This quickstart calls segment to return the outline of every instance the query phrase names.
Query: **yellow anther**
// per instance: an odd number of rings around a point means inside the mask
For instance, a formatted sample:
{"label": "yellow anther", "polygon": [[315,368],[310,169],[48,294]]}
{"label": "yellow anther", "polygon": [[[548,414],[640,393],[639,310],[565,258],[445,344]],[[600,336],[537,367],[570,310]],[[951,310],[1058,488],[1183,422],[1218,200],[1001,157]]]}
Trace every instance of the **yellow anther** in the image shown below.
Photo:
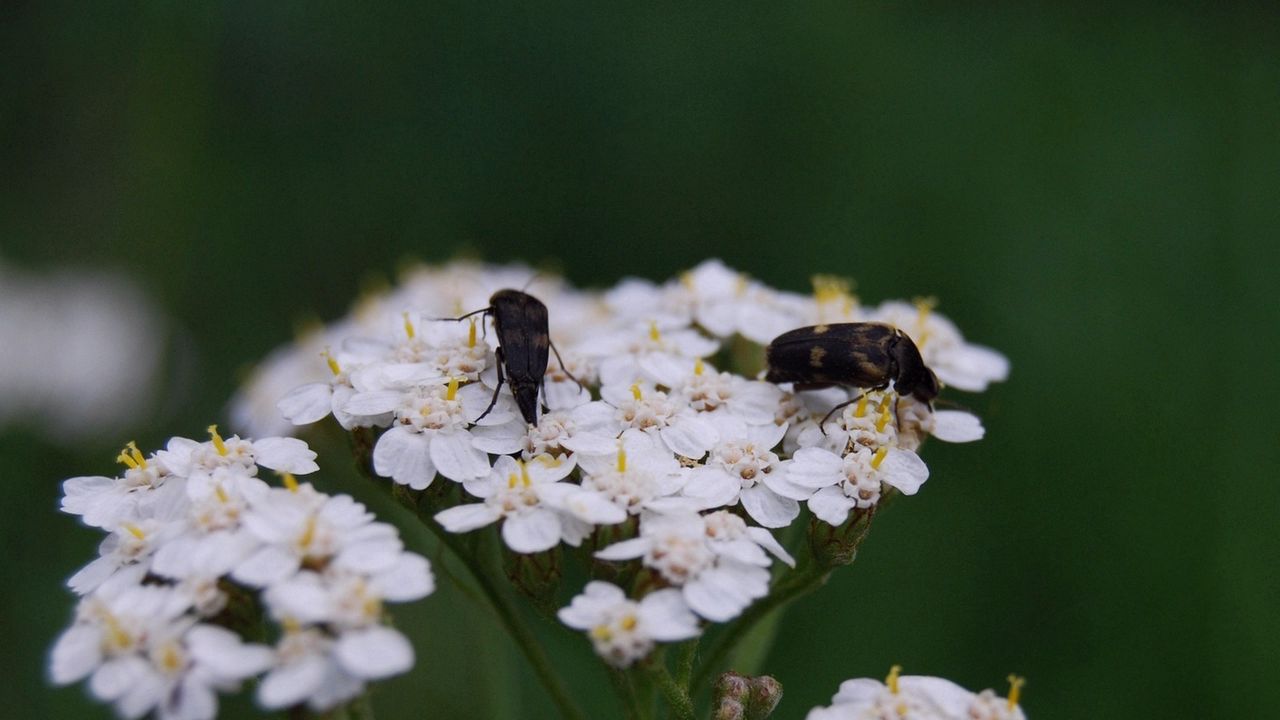
{"label": "yellow anther", "polygon": [[457,378],[451,377],[448,382],[445,400],[452,401],[456,399],[459,383]]}
{"label": "yellow anther", "polygon": [[608,641],[612,639],[613,634],[610,628],[606,625],[600,625],[592,628],[590,633],[593,638],[599,640]]}
{"label": "yellow anther", "polygon": [[224,456],[228,455],[228,449],[225,444],[222,437],[218,433],[216,424],[211,424],[207,429],[211,437],[211,440],[216,450],[220,456]]}
{"label": "yellow anther", "polygon": [[634,400],[638,401],[642,399],[642,394],[641,389],[638,383],[633,383],[630,387],[631,392],[633,396]]}
{"label": "yellow anther", "polygon": [[174,672],[182,667],[182,657],[174,645],[171,643],[166,644],[161,654],[160,665],[167,671]]}
{"label": "yellow anther", "polygon": [[286,634],[293,634],[301,631],[302,627],[301,623],[295,618],[290,616],[286,616],[281,620],[282,628]]}
{"label": "yellow anther", "polygon": [[917,310],[917,317],[918,335],[914,338],[917,346],[922,348],[928,336],[927,323],[929,316],[939,303],[937,297],[919,297],[914,299],[913,302]]}
{"label": "yellow anther", "polygon": [[408,339],[413,340],[416,334],[416,330],[412,322],[408,311],[404,311],[402,314],[404,329]]}
{"label": "yellow anther", "polygon": [[285,487],[291,492],[296,493],[299,491],[299,484],[296,478],[292,473],[287,472],[278,473]]}
{"label": "yellow anther", "polygon": [[521,478],[521,482],[524,487],[529,487],[532,485],[527,466],[524,462],[517,460],[517,464],[520,470]]}
{"label": "yellow anther", "polygon": [[128,446],[118,454],[116,460],[130,469],[136,469],[140,467],[138,462],[129,451],[129,448],[134,444],[131,442]]}
{"label": "yellow anther", "polygon": [[656,343],[661,341],[661,334],[655,321],[651,321],[649,325],[649,337],[651,341]]}
{"label": "yellow anther", "polygon": [[128,648],[132,643],[132,637],[119,623],[113,615],[105,614],[104,621],[108,634],[108,644],[110,649],[117,650],[122,650]]}
{"label": "yellow anther", "polygon": [[300,548],[307,549],[314,539],[316,527],[316,517],[313,515],[308,517],[302,534],[297,541]]}
{"label": "yellow anther", "polygon": [[888,408],[884,407],[881,411],[876,423],[876,428],[877,432],[884,432],[886,426],[891,418],[891,414]]}
{"label": "yellow anther", "polygon": [[470,321],[468,340],[468,347],[473,348],[476,346],[477,338],[475,318],[473,316]]}
{"label": "yellow anther", "polygon": [[699,358],[695,360],[694,373],[696,376],[700,376],[704,373],[705,367],[703,360]]}
{"label": "yellow anther", "polygon": [[513,472],[508,475],[508,489],[514,489],[519,482],[519,478],[517,473]]}
{"label": "yellow anther", "polygon": [[135,524],[131,523],[124,523],[123,528],[137,539],[143,541],[146,537],[144,530]]}
{"label": "yellow anther", "polygon": [[892,393],[886,392],[881,396],[881,399],[877,407],[877,412],[884,412],[889,406],[891,399]]}
{"label": "yellow anther", "polygon": [[215,495],[218,501],[225,504],[229,501],[229,497],[223,488],[221,484],[215,485]]}
{"label": "yellow anther", "polygon": [[626,452],[620,447],[617,454],[617,463],[616,465],[618,474],[626,472]]}
{"label": "yellow anther", "polygon": [[893,695],[899,694],[899,682],[900,674],[903,666],[894,664],[891,668],[889,673],[885,680],[885,684]]}
{"label": "yellow anther", "polygon": [[872,469],[878,470],[887,455],[888,448],[883,446],[876,450],[871,461],[871,465]]}
{"label": "yellow anther", "polygon": [[554,468],[562,466],[562,460],[558,457],[553,456],[547,453],[542,453],[534,458],[534,460],[539,462],[548,468]]}
{"label": "yellow anther", "polygon": [[636,627],[638,623],[636,616],[628,614],[622,618],[620,624],[623,629],[630,631]]}
{"label": "yellow anther", "polygon": [[336,376],[341,374],[342,370],[341,367],[328,348],[326,348],[321,354],[324,358],[332,374]]}
{"label": "yellow anther", "polygon": [[1007,708],[1011,710],[1015,709],[1019,703],[1020,699],[1021,690],[1025,683],[1025,678],[1010,673],[1007,679],[1010,684],[1010,688],[1007,701]]}
{"label": "yellow anther", "polygon": [[144,469],[146,468],[148,464],[144,455],[139,450],[134,442],[130,441],[126,446],[129,455],[136,465],[136,467]]}
{"label": "yellow anther", "polygon": [[855,418],[861,418],[866,416],[868,400],[865,394],[863,394],[858,401],[855,408]]}
{"label": "yellow anther", "polygon": [[380,599],[376,597],[367,597],[362,604],[362,609],[365,616],[371,618],[377,618],[381,616],[382,612],[382,603]]}
{"label": "yellow anther", "polygon": [[695,286],[693,273],[690,271],[685,271],[680,276],[680,282],[688,289],[693,290]]}
{"label": "yellow anther", "polygon": [[812,277],[815,300],[820,304],[826,304],[839,303],[843,313],[850,314],[856,306],[857,298],[852,294],[853,282],[849,279],[831,275],[816,275]]}

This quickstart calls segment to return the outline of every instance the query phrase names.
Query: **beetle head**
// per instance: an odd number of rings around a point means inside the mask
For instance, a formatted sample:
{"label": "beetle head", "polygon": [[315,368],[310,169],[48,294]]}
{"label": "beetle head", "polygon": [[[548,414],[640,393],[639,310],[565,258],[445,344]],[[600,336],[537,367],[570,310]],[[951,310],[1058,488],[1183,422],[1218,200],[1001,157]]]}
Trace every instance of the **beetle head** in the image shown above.
{"label": "beetle head", "polygon": [[930,403],[939,394],[940,388],[936,375],[925,364],[917,347],[909,337],[899,331],[891,349],[891,353],[897,365],[897,374],[894,385],[897,392],[902,395],[912,395],[923,402]]}

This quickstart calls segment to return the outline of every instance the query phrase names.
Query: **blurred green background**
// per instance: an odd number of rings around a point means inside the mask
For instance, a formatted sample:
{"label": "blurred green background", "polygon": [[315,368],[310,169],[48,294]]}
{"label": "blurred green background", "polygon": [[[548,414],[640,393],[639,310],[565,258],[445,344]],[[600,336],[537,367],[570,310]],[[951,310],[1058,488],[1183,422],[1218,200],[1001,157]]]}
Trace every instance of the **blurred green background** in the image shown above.
{"label": "blurred green background", "polygon": [[[137,408],[134,423],[66,449],[19,427],[0,433],[5,491],[0,716],[108,717],[80,688],[48,689],[43,676],[48,646],[69,619],[73,599],[60,583],[91,556],[98,536],[56,512],[61,478],[107,472],[122,440],[152,448],[174,433],[197,437],[223,410],[246,366],[289,337],[300,319],[338,317],[371,277],[390,276],[405,258],[444,260],[462,250],[492,261],[552,262],[578,284],[602,286],[630,273],[660,280],[713,255],[778,287],[804,291],[815,271],[853,276],[865,301],[932,294],[971,339],[1009,354],[1011,381],[968,403],[986,419],[988,439],[976,445],[926,447],[933,476],[925,491],[881,516],[857,563],[791,611],[766,666],[787,688],[779,718],[799,718],[850,676],[883,676],[890,664],[1002,691],[1009,671],[1028,676],[1024,705],[1032,718],[1273,717],[1280,704],[1278,482],[1276,241],[1280,218],[1280,14],[1273,5],[1139,3],[1091,8],[1025,2],[969,9],[933,3],[827,3],[798,7],[668,3],[634,6],[431,3],[81,3],[18,1],[0,7],[0,259],[38,269],[70,262],[134,275],[173,320],[156,335],[168,347],[170,372],[161,402]],[[464,598],[445,593],[396,614],[416,637],[419,667],[378,693],[380,717],[484,717],[514,708],[538,718],[548,709],[536,685],[515,696],[479,678],[518,675],[516,655]]]}

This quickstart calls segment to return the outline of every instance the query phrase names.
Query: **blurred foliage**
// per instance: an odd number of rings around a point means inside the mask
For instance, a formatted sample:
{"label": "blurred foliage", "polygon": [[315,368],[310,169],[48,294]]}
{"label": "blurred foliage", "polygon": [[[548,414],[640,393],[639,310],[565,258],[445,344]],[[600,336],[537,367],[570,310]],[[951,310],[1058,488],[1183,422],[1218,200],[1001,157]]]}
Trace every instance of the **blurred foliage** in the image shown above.
{"label": "blurred foliage", "polygon": [[[1280,704],[1280,689],[1265,679],[1280,663],[1278,488],[1276,234],[1280,222],[1280,16],[1272,4],[1004,4],[967,9],[927,2],[749,6],[724,2],[626,5],[492,3],[77,3],[19,0],[0,7],[0,257],[40,268],[68,262],[131,272],[175,321],[155,333],[175,357],[162,405],[141,409],[128,438],[107,427],[101,442],[63,451],[18,430],[0,436],[6,487],[1,706],[35,717],[107,717],[77,689],[45,686],[45,653],[73,606],[61,580],[90,558],[96,535],[55,512],[61,478],[107,472],[120,441],[153,447],[174,433],[197,437],[222,411],[243,370],[309,318],[336,318],[364,287],[409,258],[439,260],[464,251],[488,260],[550,263],[579,284],[605,285],[628,273],[662,279],[711,255],[780,287],[803,290],[814,271],[853,276],[867,301],[932,293],[972,340],[1003,349],[1013,360],[1012,380],[970,404],[987,420],[988,439],[977,445],[926,448],[933,476],[925,491],[881,516],[857,563],[787,615],[767,667],[787,688],[778,718],[797,718],[851,676],[882,676],[891,664],[997,690],[1010,670],[1029,676],[1024,702],[1032,718],[1266,717]],[[500,678],[520,675],[516,655],[468,598],[449,593],[396,612],[419,648],[419,667],[378,693],[379,717],[484,717],[514,709],[539,717],[547,706],[534,684],[511,696]],[[340,443],[323,444],[336,487],[348,481]],[[600,693],[599,671],[584,662],[573,672]],[[420,532],[401,522],[412,545],[430,552]]]}

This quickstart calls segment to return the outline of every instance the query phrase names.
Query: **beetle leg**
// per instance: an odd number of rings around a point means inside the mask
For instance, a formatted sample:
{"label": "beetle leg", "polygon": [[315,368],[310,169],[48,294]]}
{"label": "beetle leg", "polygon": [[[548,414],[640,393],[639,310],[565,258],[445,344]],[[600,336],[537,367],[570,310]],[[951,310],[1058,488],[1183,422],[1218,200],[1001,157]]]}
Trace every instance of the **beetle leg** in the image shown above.
{"label": "beetle leg", "polygon": [[549,342],[550,347],[553,352],[562,371],[577,384],[580,390],[583,388],[583,384],[571,373],[567,369],[554,343]]}
{"label": "beetle leg", "polygon": [[499,346],[495,352],[497,360],[496,370],[498,382],[490,402],[486,409],[472,422],[473,426],[490,413],[495,406],[498,399],[501,388],[505,382],[505,378],[503,374],[503,367],[504,361],[501,347]]}
{"label": "beetle leg", "polygon": [[851,399],[836,405],[823,417],[820,423],[820,429],[823,435],[826,436],[825,425],[830,418],[836,411],[856,402],[864,397],[865,397],[865,392]]}
{"label": "beetle leg", "polygon": [[434,321],[461,321],[478,314],[487,313],[492,311],[493,307],[485,307],[478,310],[467,313],[458,317],[444,317],[430,318]]}

